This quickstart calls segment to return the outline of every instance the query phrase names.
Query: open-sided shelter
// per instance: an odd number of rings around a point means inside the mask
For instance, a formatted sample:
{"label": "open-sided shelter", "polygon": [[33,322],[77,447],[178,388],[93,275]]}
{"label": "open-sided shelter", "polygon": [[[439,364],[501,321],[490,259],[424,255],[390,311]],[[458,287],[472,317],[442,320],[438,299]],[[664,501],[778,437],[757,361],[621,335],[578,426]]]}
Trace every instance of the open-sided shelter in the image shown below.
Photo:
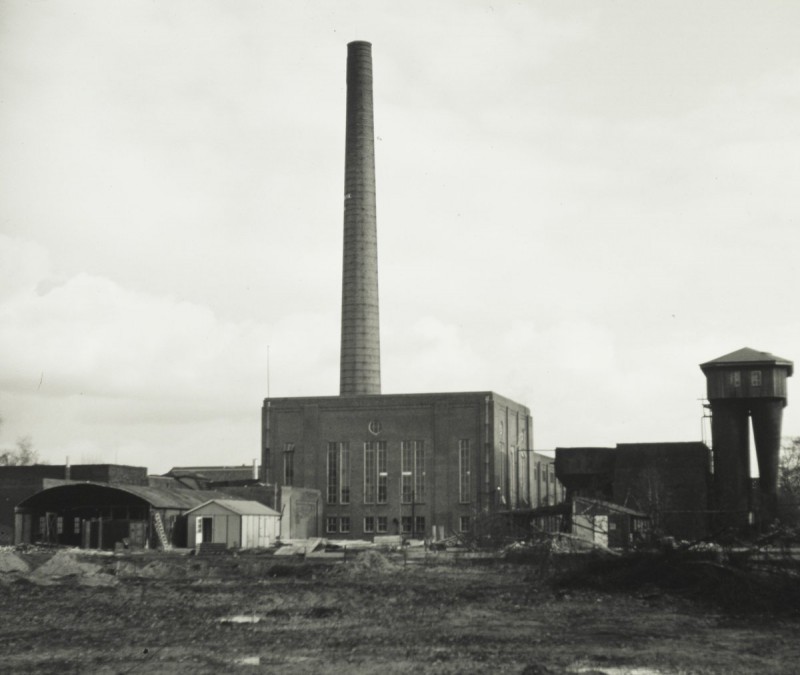
{"label": "open-sided shelter", "polygon": [[80,483],[66,483],[42,490],[22,501],[15,509],[15,543],[29,543],[42,542],[86,548],[111,549],[119,542],[132,547],[185,547],[187,538],[185,513],[213,498],[226,498],[225,494],[219,492],[133,485],[113,485],[101,483],[84,482]]}

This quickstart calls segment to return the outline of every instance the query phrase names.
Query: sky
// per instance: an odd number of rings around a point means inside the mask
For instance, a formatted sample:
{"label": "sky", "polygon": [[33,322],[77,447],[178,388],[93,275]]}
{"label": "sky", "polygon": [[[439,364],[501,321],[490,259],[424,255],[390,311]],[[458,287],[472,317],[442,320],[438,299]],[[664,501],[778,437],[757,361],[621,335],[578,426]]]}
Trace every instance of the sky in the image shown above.
{"label": "sky", "polygon": [[[494,391],[532,409],[535,448],[701,440],[705,378],[697,365],[744,347],[800,359],[797,256],[800,251],[800,4],[787,2],[492,1],[285,1],[17,0],[0,6],[0,449],[29,436],[41,459],[53,464],[118,462],[163,473],[173,466],[249,464],[260,455],[260,412],[264,397],[338,395],[343,208],[346,44],[355,39],[373,43],[383,393]],[[783,435],[800,436],[800,404],[795,404],[792,378]]]}

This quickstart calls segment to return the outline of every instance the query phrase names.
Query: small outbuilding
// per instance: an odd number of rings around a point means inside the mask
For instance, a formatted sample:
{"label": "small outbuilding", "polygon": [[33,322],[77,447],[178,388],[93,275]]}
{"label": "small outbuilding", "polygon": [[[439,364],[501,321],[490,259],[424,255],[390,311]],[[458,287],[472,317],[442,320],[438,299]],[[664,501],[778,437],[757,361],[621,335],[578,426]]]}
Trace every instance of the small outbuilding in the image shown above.
{"label": "small outbuilding", "polygon": [[190,510],[186,514],[188,521],[188,546],[192,548],[204,543],[224,544],[228,548],[264,548],[273,545],[280,535],[280,513],[256,501],[224,499],[212,499]]}
{"label": "small outbuilding", "polygon": [[650,519],[648,515],[620,505],[609,502],[576,497],[572,502],[571,522],[573,535],[585,540],[613,548],[626,548],[647,537],[650,531]]}

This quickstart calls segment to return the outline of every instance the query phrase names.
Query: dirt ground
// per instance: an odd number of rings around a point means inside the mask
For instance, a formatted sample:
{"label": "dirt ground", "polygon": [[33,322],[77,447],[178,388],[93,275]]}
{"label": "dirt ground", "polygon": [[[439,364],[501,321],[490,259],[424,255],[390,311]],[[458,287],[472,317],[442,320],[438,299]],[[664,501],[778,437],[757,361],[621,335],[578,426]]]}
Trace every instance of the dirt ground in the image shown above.
{"label": "dirt ground", "polygon": [[766,616],[734,616],[652,588],[624,594],[558,590],[534,565],[457,560],[444,555],[404,563],[403,557],[367,552],[346,561],[309,561],[260,555],[194,557],[185,552],[102,555],[66,550],[0,551],[0,671],[11,673],[216,673],[239,672],[294,673],[477,673],[538,675],[547,673],[666,674],[689,673],[798,673],[800,658],[797,621]]}

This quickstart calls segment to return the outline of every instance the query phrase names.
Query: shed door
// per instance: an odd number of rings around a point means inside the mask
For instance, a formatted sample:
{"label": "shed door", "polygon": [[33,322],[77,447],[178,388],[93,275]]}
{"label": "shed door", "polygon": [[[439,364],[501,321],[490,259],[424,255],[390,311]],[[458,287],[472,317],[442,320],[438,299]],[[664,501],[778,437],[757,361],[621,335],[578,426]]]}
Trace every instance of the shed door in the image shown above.
{"label": "shed door", "polygon": [[209,516],[210,517],[202,517],[202,526],[201,542],[213,542],[213,517]]}
{"label": "shed door", "polygon": [[608,546],[608,515],[597,515],[594,519],[594,541],[604,546]]}

